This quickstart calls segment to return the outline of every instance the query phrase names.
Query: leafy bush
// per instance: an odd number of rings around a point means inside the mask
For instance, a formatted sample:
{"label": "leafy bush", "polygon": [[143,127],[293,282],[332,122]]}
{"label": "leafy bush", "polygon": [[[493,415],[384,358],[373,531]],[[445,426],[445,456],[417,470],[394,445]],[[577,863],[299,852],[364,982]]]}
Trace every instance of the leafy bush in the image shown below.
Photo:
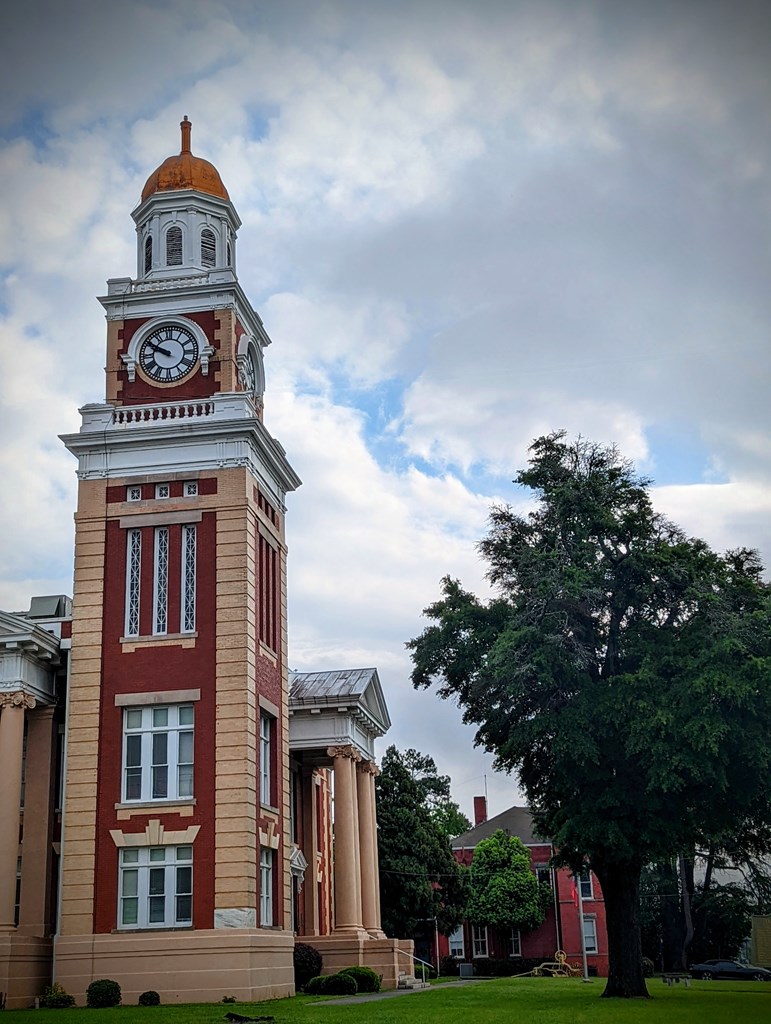
{"label": "leafy bush", "polygon": [[87,1006],[91,1008],[104,1008],[116,1006],[121,1003],[121,990],[120,986],[116,981],[108,979],[100,979],[91,982],[86,991]]}
{"label": "leafy bush", "polygon": [[426,982],[431,978],[436,976],[432,968],[423,964],[416,964],[414,970],[415,977],[422,982]]}
{"label": "leafy bush", "polygon": [[325,976],[322,992],[326,995],[355,995],[358,990],[356,979],[349,974],[341,973]]}
{"label": "leafy bush", "polygon": [[316,976],[306,981],[304,988],[305,993],[313,995],[318,995],[323,993],[324,987],[326,980],[326,976]]}
{"label": "leafy bush", "polygon": [[351,966],[343,969],[338,973],[342,974],[346,974],[354,978],[359,992],[376,992],[380,991],[382,978],[373,969],[363,966]]}
{"label": "leafy bush", "polygon": [[39,1006],[44,1009],[63,1008],[68,1008],[75,1005],[75,998],[71,995],[58,983],[54,983],[46,988],[43,994],[39,999]]}
{"label": "leafy bush", "polygon": [[305,990],[309,981],[320,974],[322,967],[322,957],[316,948],[304,943],[295,943],[293,955],[295,984],[297,990]]}
{"label": "leafy bush", "polygon": [[143,1006],[155,1006],[160,1005],[161,1000],[159,994],[153,990],[149,990],[144,992],[139,996],[138,1005]]}
{"label": "leafy bush", "polygon": [[459,972],[458,969],[458,960],[452,956],[443,956],[440,961],[440,975],[445,976],[457,976]]}

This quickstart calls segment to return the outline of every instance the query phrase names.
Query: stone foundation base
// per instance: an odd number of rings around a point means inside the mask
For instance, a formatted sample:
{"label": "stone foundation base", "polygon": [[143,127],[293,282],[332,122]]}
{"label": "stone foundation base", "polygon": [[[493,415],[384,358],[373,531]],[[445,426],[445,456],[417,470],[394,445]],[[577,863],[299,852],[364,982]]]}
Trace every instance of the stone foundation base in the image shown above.
{"label": "stone foundation base", "polygon": [[323,959],[322,974],[332,974],[348,966],[367,966],[375,971],[382,977],[382,990],[396,989],[400,974],[413,975],[414,962],[410,956],[414,951],[413,940],[400,940],[385,938],[372,938],[362,933],[338,933],[324,936],[302,936],[297,939],[317,948]]}
{"label": "stone foundation base", "polygon": [[33,1007],[35,998],[41,994],[51,979],[52,942],[48,939],[22,935],[14,931],[0,932],[0,992],[5,993],[7,1010]]}
{"label": "stone foundation base", "polygon": [[123,1005],[136,1005],[140,993],[149,990],[158,991],[162,1003],[219,1002],[227,995],[248,1003],[294,995],[293,947],[295,937],[287,930],[217,929],[196,931],[166,931],[83,936],[59,936],[56,940],[56,980],[84,1006],[86,987],[95,979],[110,978],[121,984]]}

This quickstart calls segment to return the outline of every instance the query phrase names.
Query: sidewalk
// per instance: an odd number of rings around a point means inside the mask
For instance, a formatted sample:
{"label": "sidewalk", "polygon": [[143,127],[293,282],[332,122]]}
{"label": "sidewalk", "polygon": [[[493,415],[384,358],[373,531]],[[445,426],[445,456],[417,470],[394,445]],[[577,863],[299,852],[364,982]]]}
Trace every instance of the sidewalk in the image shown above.
{"label": "sidewalk", "polygon": [[389,999],[406,995],[424,993],[453,987],[473,985],[488,979],[469,978],[461,980],[445,982],[420,989],[398,989],[375,993],[368,993],[350,997],[336,998],[332,997],[319,1002],[313,1005],[320,1006],[329,1006],[350,1005],[379,1000]]}

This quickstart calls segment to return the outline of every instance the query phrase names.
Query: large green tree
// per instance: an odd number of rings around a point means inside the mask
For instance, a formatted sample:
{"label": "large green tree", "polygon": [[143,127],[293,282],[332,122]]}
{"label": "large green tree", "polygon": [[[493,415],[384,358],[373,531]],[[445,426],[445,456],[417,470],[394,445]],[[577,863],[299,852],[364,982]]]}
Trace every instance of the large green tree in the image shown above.
{"label": "large green tree", "polygon": [[469,919],[476,924],[487,925],[502,929],[514,928],[526,932],[532,931],[543,923],[547,909],[552,902],[552,891],[550,885],[540,884],[532,870],[530,852],[520,839],[509,835],[499,828],[492,836],[476,844],[470,870],[471,896],[468,909]]}
{"label": "large green tree", "polygon": [[395,746],[389,746],[381,762],[381,773],[377,780],[378,847],[379,857],[382,925],[387,934],[398,937],[412,937],[421,924],[436,918],[439,931],[448,934],[465,918],[468,897],[468,870],[457,862],[450,848],[449,837],[434,817],[436,806],[449,796],[449,778],[438,775],[434,760],[413,750],[399,752]]}
{"label": "large green tree", "polygon": [[496,596],[484,603],[449,577],[442,580],[442,598],[425,611],[433,623],[411,642],[414,686],[438,684],[440,697],[453,697],[464,709],[464,720],[478,725],[477,742],[496,755],[497,768],[517,771],[541,831],[553,840],[563,861],[575,870],[587,859],[600,879],[606,904],[610,972],[604,996],[647,996],[641,963],[639,889],[642,867],[704,844],[710,836],[749,832],[771,819],[771,609],[757,554],[743,549],[719,556],[653,510],[648,484],[616,450],[556,433],[535,440],[528,465],[514,481],[534,492],[537,504],[526,516],[505,505],[492,508],[489,533],[479,546]]}

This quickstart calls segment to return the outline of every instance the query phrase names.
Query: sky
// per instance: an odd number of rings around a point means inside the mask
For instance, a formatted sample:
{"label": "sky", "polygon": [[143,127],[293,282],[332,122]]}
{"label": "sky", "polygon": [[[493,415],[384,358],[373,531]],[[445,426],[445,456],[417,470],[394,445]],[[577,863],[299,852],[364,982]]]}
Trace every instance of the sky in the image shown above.
{"label": "sky", "polygon": [[32,594],[71,593],[75,463],[56,436],[79,429],[78,407],[104,398],[105,280],[136,273],[133,210],[149,172],[178,149],[181,116],[193,120],[193,151],[215,163],[243,222],[238,241],[240,281],[274,341],[266,353],[265,424],[284,446],[304,485],[288,498],[290,666],[298,671],[377,666],[394,725],[384,741],[430,754],[453,781],[453,796],[470,817],[473,796],[487,792],[492,815],[521,800],[515,779],[495,772],[456,705],[412,689],[406,643],[428,624],[421,610],[436,599],[445,573],[482,595],[489,593],[476,547],[495,501],[526,509],[532,498],[512,484],[534,437],[558,429],[617,446],[652,480],[655,506],[719,550],[752,545],[771,563],[770,312],[771,232],[771,6],[767,2],[526,0],[188,0],[103,2],[28,0],[4,15],[0,46],[0,608],[24,611]]}

